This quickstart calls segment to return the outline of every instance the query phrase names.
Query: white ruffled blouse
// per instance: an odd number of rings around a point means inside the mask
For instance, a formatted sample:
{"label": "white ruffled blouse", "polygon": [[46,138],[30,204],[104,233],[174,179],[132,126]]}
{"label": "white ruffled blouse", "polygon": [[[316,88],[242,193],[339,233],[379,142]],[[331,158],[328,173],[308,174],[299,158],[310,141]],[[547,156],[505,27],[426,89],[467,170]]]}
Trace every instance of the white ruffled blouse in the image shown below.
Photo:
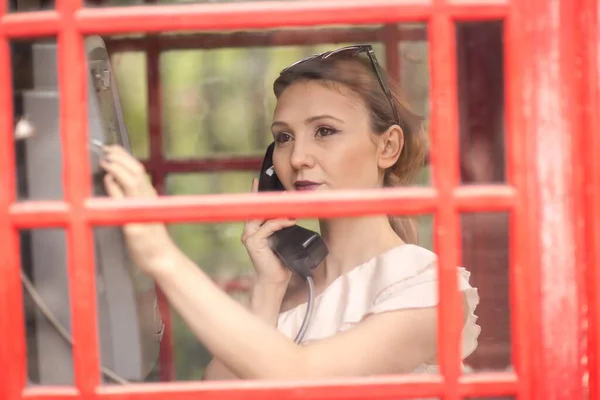
{"label": "white ruffled blouse", "polygon": [[[312,320],[302,343],[329,337],[352,327],[369,315],[393,310],[432,307],[438,305],[437,270],[437,256],[432,252],[416,245],[405,244],[394,248],[385,252],[339,277],[316,298]],[[476,323],[477,318],[474,312],[479,302],[478,291],[469,284],[470,273],[463,268],[457,266],[458,284],[459,289],[465,296],[468,307],[467,318],[462,331],[462,359],[466,358],[476,349],[480,328]],[[293,339],[300,328],[308,304],[304,303],[280,314],[278,320],[278,330]],[[436,373],[440,370],[436,364],[423,363],[414,372]]]}

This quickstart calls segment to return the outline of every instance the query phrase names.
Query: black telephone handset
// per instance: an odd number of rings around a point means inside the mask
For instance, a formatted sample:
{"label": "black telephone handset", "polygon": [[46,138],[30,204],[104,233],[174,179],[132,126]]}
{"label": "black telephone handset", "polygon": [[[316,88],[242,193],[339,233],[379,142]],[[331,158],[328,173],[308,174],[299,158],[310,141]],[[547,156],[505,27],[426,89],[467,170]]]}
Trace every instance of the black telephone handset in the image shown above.
{"label": "black telephone handset", "polygon": [[[283,263],[294,272],[298,273],[302,278],[306,279],[312,275],[311,270],[317,267],[324,259],[328,255],[328,250],[322,238],[315,232],[299,226],[295,225],[293,226],[284,228],[274,233],[269,239],[270,247]],[[272,158],[275,144],[271,143],[268,147],[263,162],[260,173],[258,192],[271,191],[285,191],[284,187],[275,173]]]}

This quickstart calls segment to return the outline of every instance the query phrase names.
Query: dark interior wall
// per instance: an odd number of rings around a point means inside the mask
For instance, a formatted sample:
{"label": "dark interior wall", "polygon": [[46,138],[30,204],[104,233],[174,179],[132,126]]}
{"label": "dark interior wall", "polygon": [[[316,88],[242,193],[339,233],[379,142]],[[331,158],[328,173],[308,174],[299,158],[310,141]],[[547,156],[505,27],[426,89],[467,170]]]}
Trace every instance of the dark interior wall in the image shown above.
{"label": "dark interior wall", "polygon": [[[506,159],[504,141],[504,113],[503,28],[501,22],[467,23],[459,26],[457,39],[458,63],[461,180],[463,184],[501,184],[506,182]],[[511,366],[508,264],[509,260],[508,239],[508,213],[470,213],[462,216],[462,264],[472,272],[472,283],[479,288],[480,304],[477,311],[478,323],[482,328],[478,348],[468,361],[469,365],[478,370],[504,370]]]}

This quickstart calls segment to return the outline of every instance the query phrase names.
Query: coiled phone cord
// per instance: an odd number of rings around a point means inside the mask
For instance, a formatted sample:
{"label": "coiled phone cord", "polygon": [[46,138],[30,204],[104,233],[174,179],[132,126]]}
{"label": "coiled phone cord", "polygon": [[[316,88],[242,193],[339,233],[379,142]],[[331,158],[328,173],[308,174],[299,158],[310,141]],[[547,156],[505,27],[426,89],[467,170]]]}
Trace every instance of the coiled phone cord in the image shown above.
{"label": "coiled phone cord", "polygon": [[311,276],[307,276],[305,280],[306,280],[308,289],[308,296],[307,307],[303,321],[299,330],[294,340],[294,344],[300,344],[304,337],[311,321],[314,308],[314,284],[313,280]]}

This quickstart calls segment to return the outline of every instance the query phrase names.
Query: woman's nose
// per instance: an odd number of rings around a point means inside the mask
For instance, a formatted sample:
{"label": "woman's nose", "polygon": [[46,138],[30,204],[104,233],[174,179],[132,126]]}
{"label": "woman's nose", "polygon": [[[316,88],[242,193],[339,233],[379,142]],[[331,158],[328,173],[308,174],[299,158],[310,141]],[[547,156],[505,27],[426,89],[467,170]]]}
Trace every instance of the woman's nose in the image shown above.
{"label": "woman's nose", "polygon": [[312,154],[308,144],[302,141],[296,140],[292,151],[290,162],[293,169],[298,170],[312,167],[314,164],[314,158]]}

